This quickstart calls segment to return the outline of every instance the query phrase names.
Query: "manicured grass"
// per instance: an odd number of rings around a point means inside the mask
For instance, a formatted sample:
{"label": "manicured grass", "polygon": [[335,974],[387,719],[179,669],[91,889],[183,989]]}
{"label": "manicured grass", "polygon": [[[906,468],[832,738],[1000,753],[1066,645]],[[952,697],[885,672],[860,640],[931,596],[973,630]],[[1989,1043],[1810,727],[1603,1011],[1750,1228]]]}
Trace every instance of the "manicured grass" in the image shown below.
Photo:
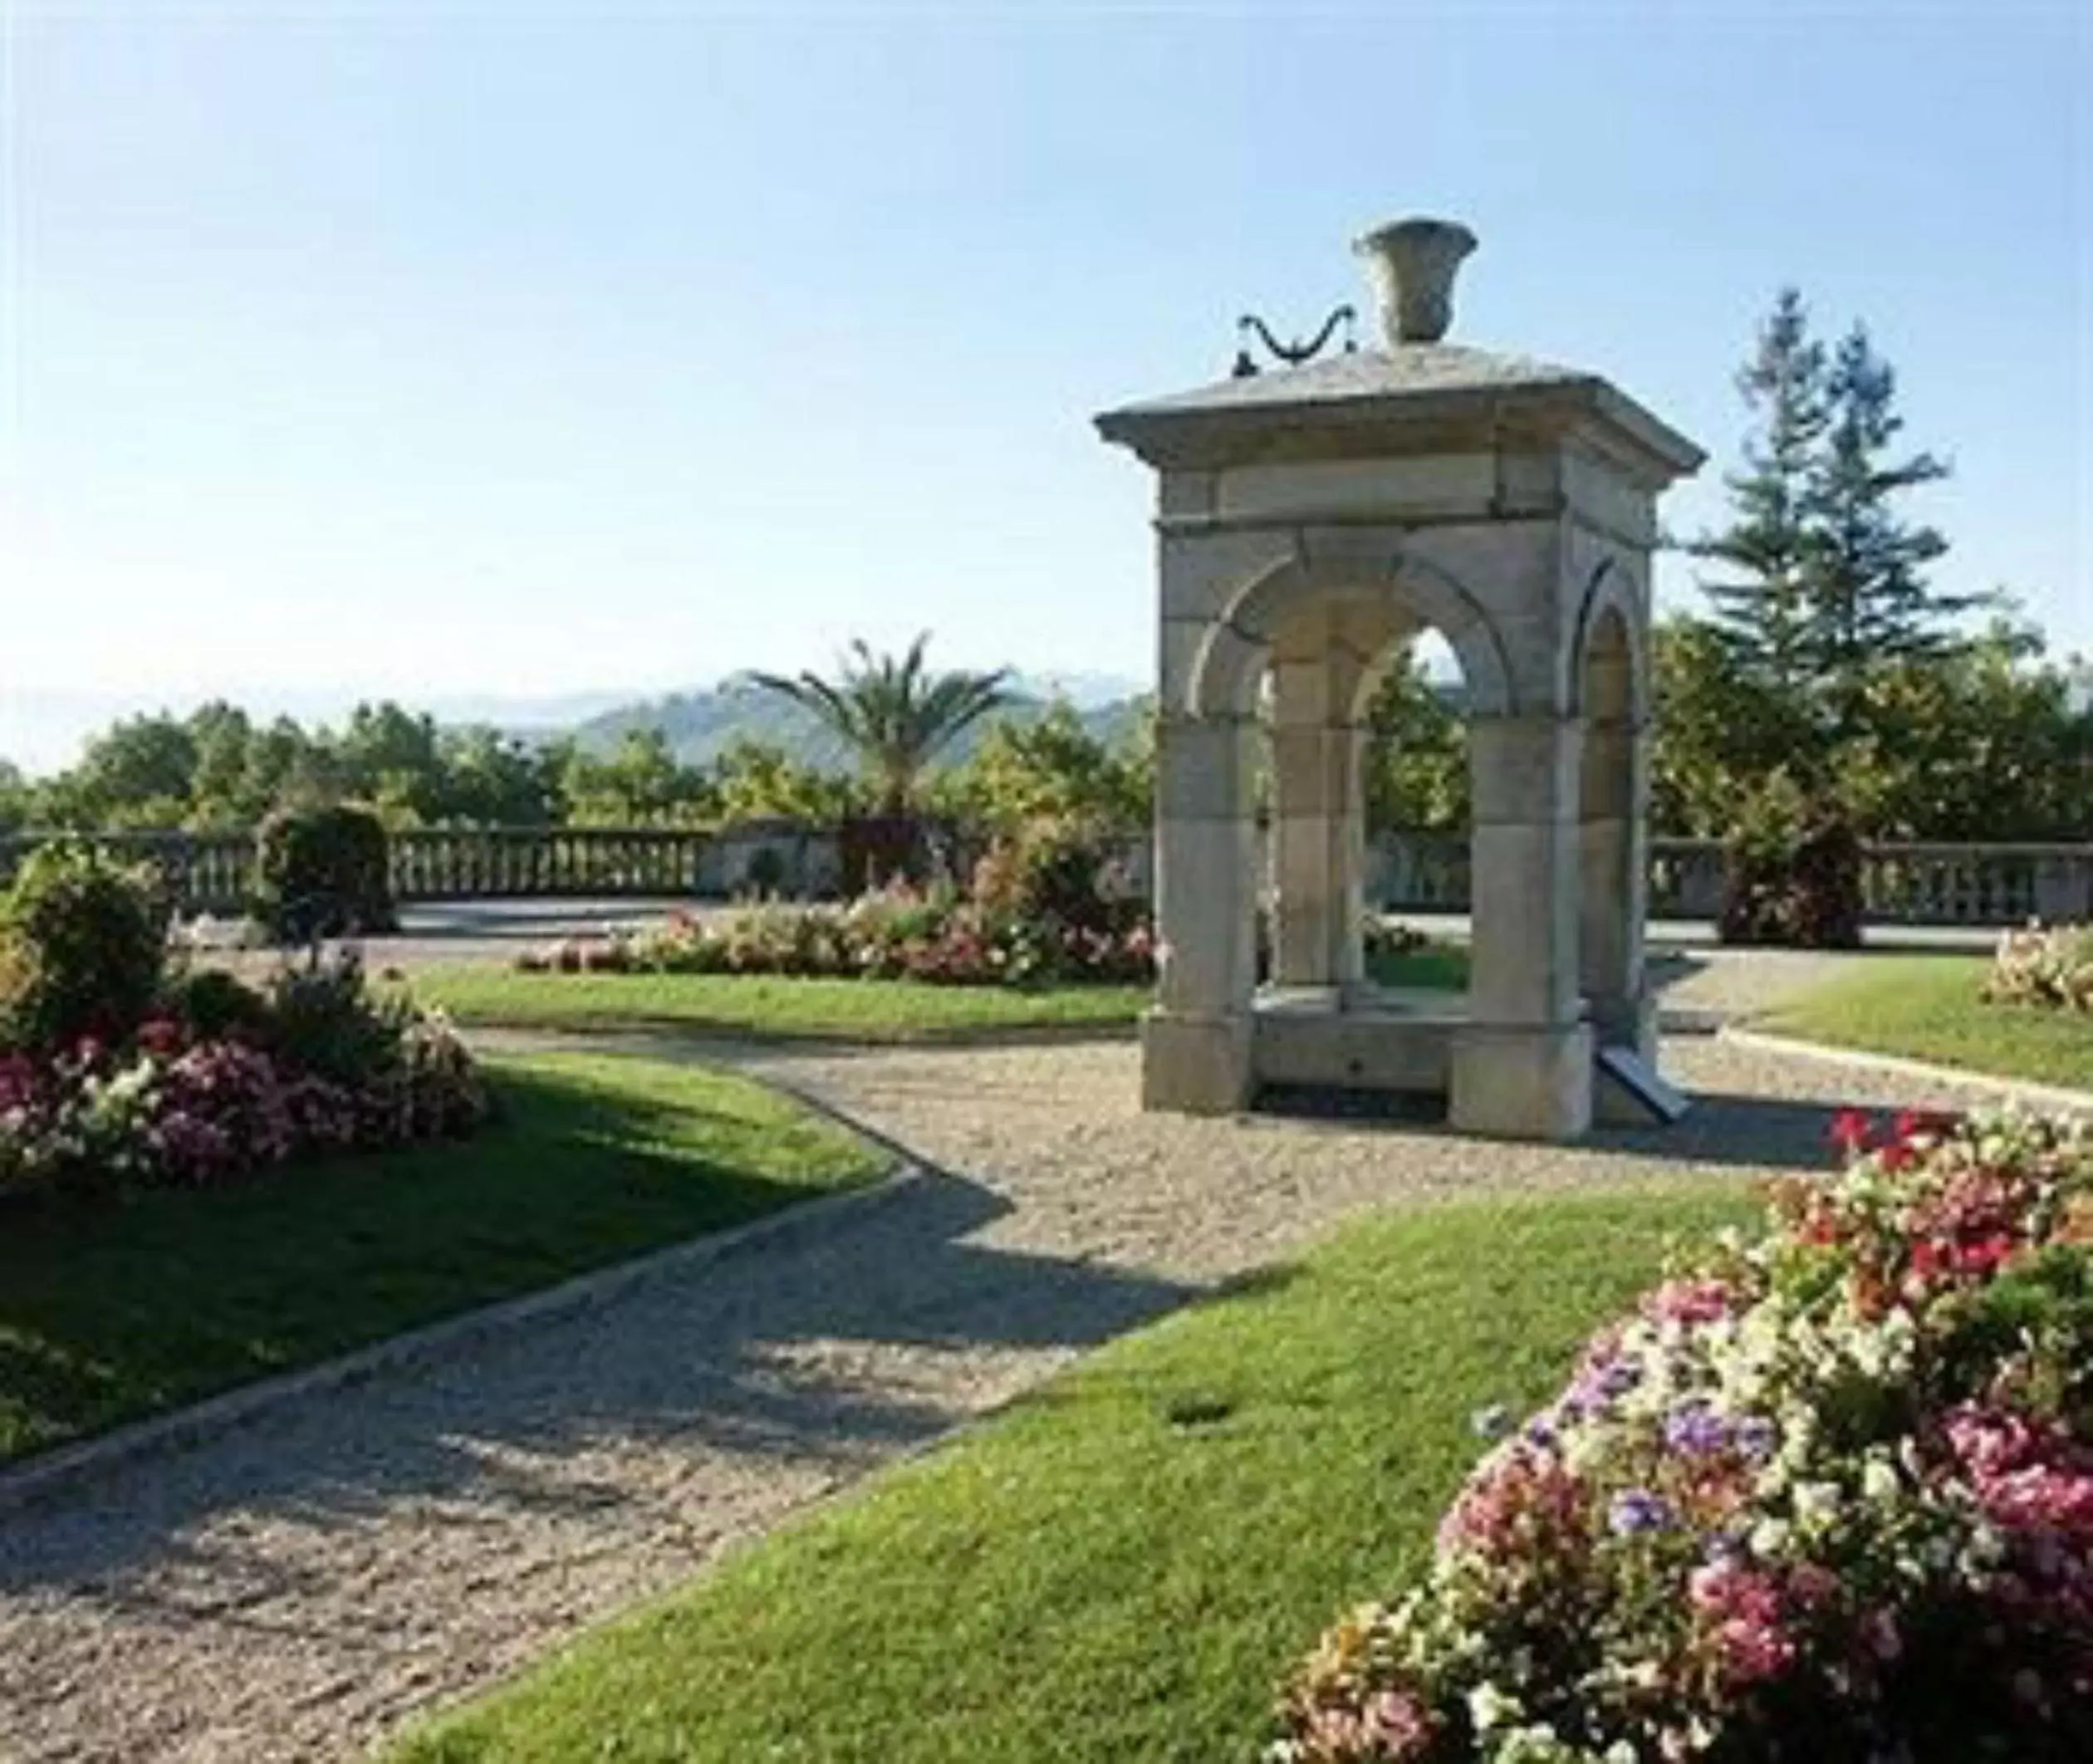
{"label": "manicured grass", "polygon": [[1467,948],[1435,941],[1405,953],[1369,956],[1367,966],[1373,982],[1385,987],[1439,991],[1463,991],[1469,982],[1469,963]]}
{"label": "manicured grass", "polygon": [[797,1200],[870,1180],[885,1163],[874,1149],[777,1095],[741,1079],[679,1066],[569,1055],[491,1062],[502,1115],[472,1140],[294,1165],[221,1190],[147,1193],[110,1201],[19,1204],[0,1214],[0,1460],[12,1458],[660,1246],[741,1223]]}
{"label": "manicured grass", "polygon": [[867,979],[813,979],[728,975],[531,974],[491,965],[460,965],[424,969],[412,977],[416,997],[444,1008],[461,1022],[580,1030],[657,1026],[727,1036],[903,1042],[1021,1030],[1129,1026],[1150,998],[1147,987],[1093,985],[1030,988],[947,986]]}
{"label": "manicured grass", "polygon": [[1953,956],[1876,957],[1764,1018],[1759,1025],[1771,1031],[2038,1082],[2093,1089],[2093,1018],[2071,1013],[1983,1002],[1978,992],[1991,965],[1987,958]]}
{"label": "manicured grass", "polygon": [[[447,1009],[459,1022],[573,1030],[657,1027],[725,1036],[896,1042],[956,1039],[1014,1031],[1128,1027],[1153,999],[1146,986],[1081,984],[1028,987],[939,986],[899,981],[705,975],[525,973],[490,964],[459,964],[423,969],[411,979],[417,997]],[[1374,978],[1385,986],[1458,990],[1467,981],[1466,951],[1437,944],[1373,962]]]}
{"label": "manicured grass", "polygon": [[979,1432],[878,1479],[863,1496],[811,1515],[653,1607],[591,1634],[504,1690],[409,1739],[395,1764],[581,1764],[581,1760],[761,1759],[806,1764],[1033,1764],[1046,1760],[1221,1764],[1255,1756],[1276,1680],[1343,1607],[1398,1587],[1424,1561],[1437,1513],[1479,1449],[1470,1417],[1483,1404],[1530,1404],[1551,1392],[1581,1339],[1657,1272],[1667,1237],[1739,1219],[1749,1211],[1738,1188],[1447,1209],[1385,1217],[1347,1232],[1302,1265],[1122,1340]]}

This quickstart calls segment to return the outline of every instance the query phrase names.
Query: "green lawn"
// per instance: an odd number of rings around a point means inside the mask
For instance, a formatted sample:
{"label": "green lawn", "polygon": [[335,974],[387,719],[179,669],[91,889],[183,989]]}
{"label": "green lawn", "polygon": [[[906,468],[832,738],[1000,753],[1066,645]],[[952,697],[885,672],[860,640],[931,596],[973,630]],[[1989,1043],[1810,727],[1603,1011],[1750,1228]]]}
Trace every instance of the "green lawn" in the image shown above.
{"label": "green lawn", "polygon": [[1982,1002],[1978,992],[1991,965],[1988,958],[1953,956],[1888,956],[1870,958],[1845,975],[1760,1020],[1757,1027],[1829,1043],[1953,1066],[1994,1075],[2067,1086],[2093,1087],[2093,1019],[2070,1013]]}
{"label": "green lawn", "polygon": [[782,978],[760,976],[524,973],[498,966],[461,964],[424,969],[412,976],[416,997],[446,1009],[460,1022],[576,1030],[655,1027],[730,1036],[901,1042],[1012,1031],[1127,1027],[1149,1001],[1147,987],[1089,985],[1029,988],[944,986],[886,980]]}
{"label": "green lawn", "polygon": [[[1153,998],[1148,987],[1085,984],[1022,987],[944,986],[887,980],[781,978],[762,976],[526,973],[493,964],[459,964],[425,968],[411,977],[417,997],[444,1007],[463,1023],[576,1030],[657,1027],[726,1036],[907,1042],[1034,1031],[1115,1029],[1129,1027]],[[1380,958],[1373,963],[1374,978],[1384,985],[1455,990],[1467,984],[1466,952],[1435,944],[1404,955]]]}
{"label": "green lawn", "polygon": [[438,1318],[874,1178],[885,1160],[862,1142],[749,1081],[680,1066],[571,1055],[489,1063],[503,1110],[500,1120],[469,1141],[297,1165],[217,1191],[145,1193],[114,1201],[21,1204],[0,1217],[0,1460],[13,1458],[267,1374],[306,1364]]}
{"label": "green lawn", "polygon": [[1367,966],[1374,982],[1385,987],[1442,991],[1464,991],[1469,981],[1469,962],[1466,947],[1434,942],[1406,953],[1369,956]]}
{"label": "green lawn", "polygon": [[1255,1755],[1276,1680],[1341,1607],[1398,1586],[1424,1561],[1438,1512],[1478,1450],[1469,1419],[1481,1404],[1536,1403],[1555,1388],[1580,1340],[1657,1272],[1666,1239],[1747,1217],[1738,1187],[1385,1215],[1346,1232],[1301,1266],[1123,1339],[992,1423],[748,1549],[668,1599],[590,1634],[499,1693],[408,1738],[394,1764],[580,1764],[585,1760],[860,1761],[862,1764],[1036,1764],[1048,1760],[1228,1764]]}

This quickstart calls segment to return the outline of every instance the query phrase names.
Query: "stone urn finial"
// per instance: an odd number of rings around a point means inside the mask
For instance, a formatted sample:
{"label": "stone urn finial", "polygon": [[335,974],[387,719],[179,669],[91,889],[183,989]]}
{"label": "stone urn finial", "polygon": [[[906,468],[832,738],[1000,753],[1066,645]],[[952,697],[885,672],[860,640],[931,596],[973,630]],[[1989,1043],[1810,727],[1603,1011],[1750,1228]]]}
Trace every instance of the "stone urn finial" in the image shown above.
{"label": "stone urn finial", "polygon": [[1462,260],[1476,247],[1476,237],[1460,223],[1426,218],[1413,218],[1390,223],[1369,232],[1355,242],[1354,250],[1366,261],[1368,277],[1376,297],[1385,338],[1390,347],[1439,341],[1445,335],[1451,320],[1453,282]]}

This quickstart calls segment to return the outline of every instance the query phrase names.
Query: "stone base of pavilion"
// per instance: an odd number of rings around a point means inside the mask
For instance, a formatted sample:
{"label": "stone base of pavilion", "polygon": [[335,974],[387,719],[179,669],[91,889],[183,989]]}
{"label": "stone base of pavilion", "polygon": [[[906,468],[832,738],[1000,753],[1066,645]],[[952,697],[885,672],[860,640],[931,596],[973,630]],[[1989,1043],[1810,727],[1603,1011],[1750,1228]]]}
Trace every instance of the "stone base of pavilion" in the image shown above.
{"label": "stone base of pavilion", "polygon": [[1340,987],[1264,987],[1243,1016],[1203,1017],[1154,1010],[1142,1021],[1144,1106],[1189,1113],[1228,1114],[1252,1109],[1265,1090],[1348,1092],[1444,1099],[1448,1123],[1459,1130],[1496,1137],[1560,1140],[1582,1136],[1594,1123],[1640,1123],[1650,1119],[1645,1105],[1596,1069],[1593,1024],[1525,1026],[1478,1022],[1459,994],[1355,984]]}

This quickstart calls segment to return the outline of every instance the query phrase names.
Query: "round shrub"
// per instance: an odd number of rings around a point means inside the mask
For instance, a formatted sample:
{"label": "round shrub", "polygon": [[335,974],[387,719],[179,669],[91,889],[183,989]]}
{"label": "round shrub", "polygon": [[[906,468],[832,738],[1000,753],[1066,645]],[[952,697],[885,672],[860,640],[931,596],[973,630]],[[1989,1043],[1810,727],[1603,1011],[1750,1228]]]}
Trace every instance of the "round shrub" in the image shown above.
{"label": "round shrub", "polygon": [[1849,815],[1837,804],[1809,801],[1791,781],[1778,774],[1748,801],[1726,843],[1724,887],[1718,931],[1723,943],[1835,948],[1858,948],[1861,941],[1864,909],[1861,844]]}
{"label": "round shrub", "polygon": [[1112,838],[1104,829],[1078,821],[1043,818],[999,838],[975,868],[973,899],[988,911],[1080,930],[1108,933],[1122,929],[1139,909],[1119,881],[1119,861]]}
{"label": "round shrub", "polygon": [[172,988],[169,1002],[174,1013],[194,1041],[258,1037],[265,1033],[271,1017],[268,1002],[260,992],[224,969],[202,968],[186,975]]}
{"label": "round shrub", "polygon": [[272,978],[264,1022],[269,1049],[292,1067],[350,1088],[369,1085],[399,1068],[403,1039],[415,1012],[404,995],[374,993],[367,985],[360,958],[353,948],[343,948],[301,966],[285,968]]}
{"label": "round shrub", "polygon": [[388,840],[382,822],[368,809],[344,806],[281,810],[264,821],[257,834],[255,914],[278,941],[301,942],[324,937],[363,934],[392,929],[397,924],[390,891]]}
{"label": "round shrub", "polygon": [[29,855],[0,904],[0,1043],[26,1049],[51,1048],[86,1037],[118,1038],[130,1033],[147,1015],[159,989],[164,967],[166,921],[158,882],[150,870],[124,864],[86,845],[47,845]]}
{"label": "round shrub", "polygon": [[1392,1603],[1363,1606],[1331,1630],[1288,1688],[1270,1764],[2076,1764],[2093,1756],[2093,1124],[2007,1115],[1965,1122],[1909,1114],[1890,1127],[1848,1114],[1834,1128],[1856,1155],[1842,1176],[1777,1188],[1763,1235],[1718,1239],[1592,1340],[1557,1399],[1520,1424],[1494,1407],[1474,1419],[1496,1440],[1442,1519],[1430,1566]]}
{"label": "round shrub", "polygon": [[2093,1014],[2093,924],[2046,928],[2032,924],[2026,929],[2003,933],[1996,950],[1993,968],[1982,990],[1988,1002],[2019,1004]]}

